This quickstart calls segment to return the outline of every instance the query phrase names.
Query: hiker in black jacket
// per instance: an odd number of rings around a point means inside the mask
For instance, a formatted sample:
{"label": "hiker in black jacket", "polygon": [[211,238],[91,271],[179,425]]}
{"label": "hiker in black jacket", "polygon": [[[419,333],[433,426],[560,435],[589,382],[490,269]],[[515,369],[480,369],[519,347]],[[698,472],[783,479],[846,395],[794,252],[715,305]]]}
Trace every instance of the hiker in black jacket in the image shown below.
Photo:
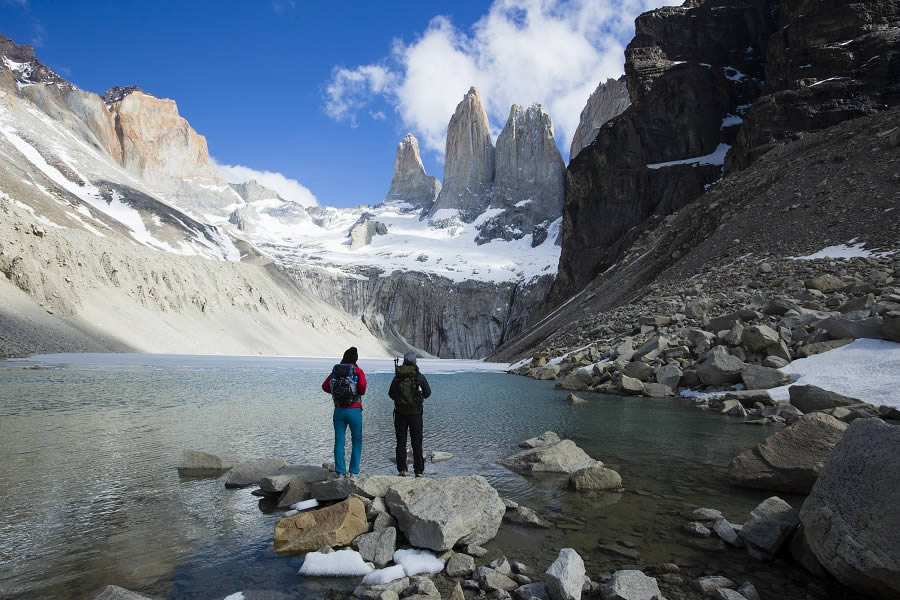
{"label": "hiker in black jacket", "polygon": [[423,436],[423,400],[431,395],[431,390],[427,380],[419,371],[416,365],[416,356],[414,352],[407,352],[403,359],[403,364],[395,367],[395,376],[389,388],[389,397],[395,402],[394,420],[396,439],[396,462],[399,475],[403,476],[407,475],[407,429],[411,438],[414,459],[413,463],[415,476],[420,477],[424,475]]}

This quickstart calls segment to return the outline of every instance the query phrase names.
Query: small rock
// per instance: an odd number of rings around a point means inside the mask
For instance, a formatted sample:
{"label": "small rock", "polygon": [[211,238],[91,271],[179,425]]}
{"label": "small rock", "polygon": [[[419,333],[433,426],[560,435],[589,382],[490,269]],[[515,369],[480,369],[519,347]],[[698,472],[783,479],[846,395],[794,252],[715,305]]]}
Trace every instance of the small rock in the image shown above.
{"label": "small rock", "polygon": [[725,577],[719,576],[708,576],[704,577],[701,577],[693,581],[691,585],[694,589],[707,596],[712,596],[716,590],[722,588],[733,589],[737,586],[733,581]]}
{"label": "small rock", "polygon": [[475,567],[475,562],[473,557],[463,553],[456,553],[447,561],[445,570],[448,576],[453,577],[465,577],[472,573]]}
{"label": "small rock", "polygon": [[606,583],[601,586],[600,591],[603,600],[658,600],[663,598],[656,579],[648,576],[638,570],[621,570],[615,572]]}
{"label": "small rock", "polygon": [[683,525],[683,529],[689,533],[699,536],[704,537],[710,536],[711,532],[709,529],[699,522],[694,521],[692,522],[688,522]]}
{"label": "small rock", "polygon": [[563,548],[559,553],[558,557],[545,573],[544,580],[548,593],[553,600],[580,600],[585,572],[583,560],[575,550],[570,548]]}
{"label": "small rock", "polygon": [[582,398],[577,396],[573,393],[569,393],[567,397],[567,402],[574,405],[577,404],[583,404],[588,403],[588,400]]}

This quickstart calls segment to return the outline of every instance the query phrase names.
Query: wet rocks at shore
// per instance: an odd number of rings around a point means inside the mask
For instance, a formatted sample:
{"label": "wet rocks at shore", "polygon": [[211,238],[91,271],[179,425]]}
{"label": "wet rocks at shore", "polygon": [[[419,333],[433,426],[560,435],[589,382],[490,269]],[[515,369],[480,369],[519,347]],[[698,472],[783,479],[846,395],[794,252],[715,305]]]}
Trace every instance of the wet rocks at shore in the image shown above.
{"label": "wet rocks at shore", "polygon": [[[522,472],[544,472],[573,473],[584,468],[596,466],[602,466],[602,462],[595,460],[589,456],[571,440],[561,440],[555,442],[528,448],[503,459],[500,463],[513,471]],[[522,443],[531,443],[530,439]]]}
{"label": "wet rocks at shore", "polygon": [[178,465],[178,470],[179,474],[187,476],[217,476],[226,471],[230,470],[233,466],[232,462],[213,454],[201,451],[186,449],[183,452]]}
{"label": "wet rocks at shore", "polygon": [[732,484],[745,487],[804,494],[809,493],[831,452],[840,440],[847,428],[846,424],[831,416],[823,413],[812,413],[801,416],[790,426],[771,435],[752,449],[746,451],[733,459],[729,467],[729,479]]}

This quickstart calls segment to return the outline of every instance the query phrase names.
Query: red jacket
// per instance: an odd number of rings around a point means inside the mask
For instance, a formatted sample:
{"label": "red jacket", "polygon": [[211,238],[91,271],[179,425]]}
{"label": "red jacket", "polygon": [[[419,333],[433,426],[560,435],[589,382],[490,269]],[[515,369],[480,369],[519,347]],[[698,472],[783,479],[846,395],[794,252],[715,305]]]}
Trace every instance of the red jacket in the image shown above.
{"label": "red jacket", "polygon": [[[367,383],[364,371],[354,363],[352,363],[355,369],[355,372],[358,377],[357,388],[357,392],[360,396],[364,395],[366,391]],[[329,374],[326,378],[322,385],[323,391],[330,394],[331,392],[330,386],[331,374]],[[362,409],[362,405],[360,401],[356,401],[347,408],[357,408]]]}

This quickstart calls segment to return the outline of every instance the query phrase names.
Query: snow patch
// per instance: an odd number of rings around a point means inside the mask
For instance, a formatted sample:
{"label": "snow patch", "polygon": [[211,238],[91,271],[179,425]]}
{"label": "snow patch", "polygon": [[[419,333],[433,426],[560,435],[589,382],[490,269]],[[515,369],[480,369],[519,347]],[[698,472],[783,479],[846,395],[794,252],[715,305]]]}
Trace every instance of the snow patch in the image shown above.
{"label": "snow patch", "polygon": [[244,600],[244,596],[243,592],[236,592],[225,597],[224,600]]}
{"label": "snow patch", "polygon": [[658,169],[678,165],[724,165],[725,157],[730,147],[728,144],[720,143],[714,151],[708,155],[660,163],[648,164],[646,168],[654,169]]}
{"label": "snow patch", "polygon": [[406,573],[404,569],[400,564],[393,566],[377,570],[370,573],[365,576],[362,581],[362,585],[381,585],[405,577]]}
{"label": "snow patch", "polygon": [[306,554],[303,564],[298,572],[299,575],[308,576],[357,576],[370,574],[374,569],[366,564],[359,552],[350,549],[346,549],[325,554],[318,552],[311,552]]}
{"label": "snow patch", "polygon": [[307,500],[301,501],[289,506],[293,510],[301,511],[316,507],[318,506],[318,501],[315,499],[311,499]]}
{"label": "snow patch", "polygon": [[846,244],[841,244],[827,247],[817,252],[805,256],[789,257],[795,260],[836,259],[863,258],[867,258],[877,256],[884,256],[892,254],[892,252],[877,252],[866,250],[863,242],[854,243],[856,240],[851,240]]}
{"label": "snow patch", "polygon": [[[900,408],[900,344],[887,341],[870,339],[859,339],[848,345],[806,358],[796,360],[779,370],[791,376],[795,385],[813,385],[843,395],[862,400],[876,406],[885,405]],[[789,401],[789,385],[768,390],[770,396],[777,401]]]}
{"label": "snow patch", "polygon": [[407,576],[411,576],[423,573],[440,573],[444,567],[444,561],[438,558],[432,553],[424,550],[414,549],[402,549],[395,551],[393,556],[394,562],[398,565],[402,566]]}
{"label": "snow patch", "polygon": [[743,120],[740,116],[734,115],[729,115],[722,119],[721,128],[742,124]]}

